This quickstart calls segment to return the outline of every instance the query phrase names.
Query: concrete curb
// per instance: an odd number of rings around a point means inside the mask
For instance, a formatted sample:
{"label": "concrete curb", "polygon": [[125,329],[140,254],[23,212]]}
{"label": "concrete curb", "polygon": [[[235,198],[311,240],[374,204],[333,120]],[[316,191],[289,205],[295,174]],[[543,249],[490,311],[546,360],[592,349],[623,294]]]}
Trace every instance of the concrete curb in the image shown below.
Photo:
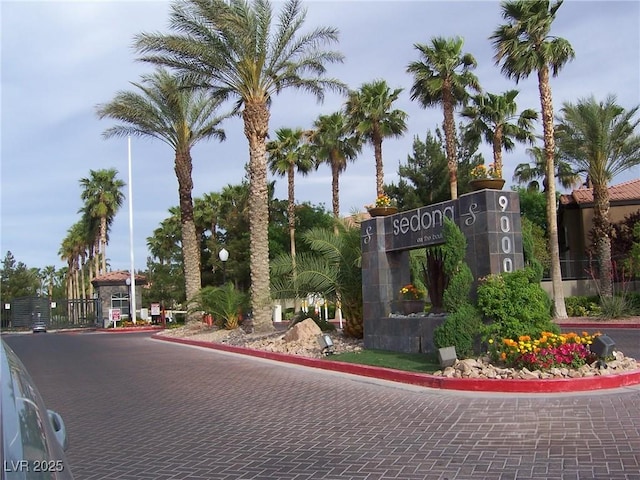
{"label": "concrete curb", "polygon": [[145,327],[128,327],[106,328],[97,328],[94,330],[98,332],[111,333],[126,333],[145,332],[149,332],[154,331],[152,332],[161,331],[165,329],[160,326],[147,326]]}
{"label": "concrete curb", "polygon": [[603,324],[601,323],[595,324],[587,322],[577,322],[573,323],[558,323],[557,325],[562,328],[567,329],[571,328],[604,330],[607,329],[636,329],[640,328],[640,323],[621,323]]}
{"label": "concrete curb", "polygon": [[264,351],[235,346],[202,341],[168,337],[153,334],[154,339],[207,348],[320,369],[368,377],[425,387],[463,391],[502,393],[565,393],[618,388],[640,384],[640,370],[627,373],[569,379],[525,380],[517,379],[466,379],[450,378],[403,371],[386,368],[361,365],[323,359],[317,359]]}

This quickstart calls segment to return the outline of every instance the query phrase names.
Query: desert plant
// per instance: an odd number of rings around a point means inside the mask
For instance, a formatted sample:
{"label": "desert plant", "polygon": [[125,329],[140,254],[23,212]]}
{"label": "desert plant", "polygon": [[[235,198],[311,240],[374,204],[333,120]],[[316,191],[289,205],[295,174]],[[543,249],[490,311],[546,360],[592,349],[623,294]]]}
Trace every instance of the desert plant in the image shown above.
{"label": "desert plant", "polygon": [[204,311],[211,314],[219,327],[229,329],[229,330],[238,328],[243,310],[247,305],[248,301],[248,296],[234,287],[232,283],[228,283],[223,286],[215,287],[210,286],[202,288],[195,298],[190,304],[189,312]]}
{"label": "desert plant", "polygon": [[600,317],[608,319],[628,317],[631,312],[630,306],[625,294],[615,294],[612,296],[600,296]]}

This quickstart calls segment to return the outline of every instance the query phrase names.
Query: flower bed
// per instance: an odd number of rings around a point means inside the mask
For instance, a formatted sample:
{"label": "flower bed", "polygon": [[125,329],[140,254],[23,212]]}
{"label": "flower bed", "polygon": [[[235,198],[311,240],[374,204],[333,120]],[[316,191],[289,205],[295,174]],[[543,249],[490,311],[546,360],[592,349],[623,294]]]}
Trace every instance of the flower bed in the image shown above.
{"label": "flower bed", "polygon": [[517,341],[509,338],[505,338],[498,342],[493,339],[489,339],[489,355],[494,362],[515,368],[526,368],[530,370],[548,370],[552,368],[567,368],[578,369],[584,365],[593,363],[597,360],[597,356],[591,352],[590,347],[598,333],[591,335],[583,331],[581,335],[574,333],[557,334],[550,332],[542,332],[540,338],[534,339],[527,335],[519,337]]}

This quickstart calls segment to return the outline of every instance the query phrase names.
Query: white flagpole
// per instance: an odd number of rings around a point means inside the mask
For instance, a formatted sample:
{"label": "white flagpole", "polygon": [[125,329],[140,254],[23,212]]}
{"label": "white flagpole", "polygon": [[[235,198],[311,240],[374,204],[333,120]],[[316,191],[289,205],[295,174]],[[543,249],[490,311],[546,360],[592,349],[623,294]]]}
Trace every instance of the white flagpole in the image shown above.
{"label": "white flagpole", "polygon": [[130,245],[130,301],[130,318],[135,325],[136,322],[136,294],[135,275],[133,230],[133,213],[132,182],[132,167],[131,144],[131,139],[129,135],[128,140],[128,181],[129,213],[129,223]]}

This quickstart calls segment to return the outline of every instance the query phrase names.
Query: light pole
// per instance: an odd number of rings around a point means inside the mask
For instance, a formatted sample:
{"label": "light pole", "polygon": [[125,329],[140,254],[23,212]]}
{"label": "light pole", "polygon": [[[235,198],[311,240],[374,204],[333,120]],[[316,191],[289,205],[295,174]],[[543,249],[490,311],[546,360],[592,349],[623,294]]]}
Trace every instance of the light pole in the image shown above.
{"label": "light pole", "polygon": [[129,319],[132,323],[136,323],[136,300],[135,283],[131,283],[131,277],[129,277],[123,282],[127,284],[127,290],[129,290]]}
{"label": "light pole", "polygon": [[223,287],[226,283],[226,263],[229,257],[229,252],[224,248],[222,248],[219,252],[219,259],[222,261],[223,265]]}

